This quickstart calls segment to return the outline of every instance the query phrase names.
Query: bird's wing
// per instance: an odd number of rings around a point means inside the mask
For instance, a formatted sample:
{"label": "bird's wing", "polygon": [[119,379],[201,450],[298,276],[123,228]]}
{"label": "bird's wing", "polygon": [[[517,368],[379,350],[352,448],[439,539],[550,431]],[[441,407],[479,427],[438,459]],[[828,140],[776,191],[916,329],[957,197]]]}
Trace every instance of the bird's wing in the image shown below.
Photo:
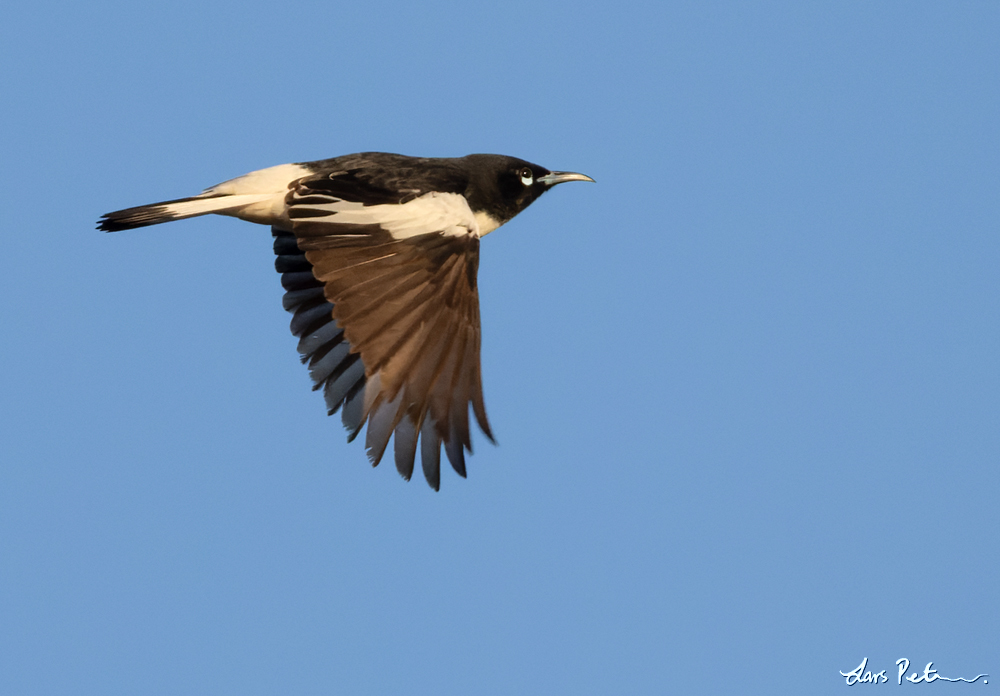
{"label": "bird's wing", "polygon": [[342,419],[354,438],[368,421],[366,448],[373,465],[378,465],[393,432],[396,467],[404,478],[410,479],[419,438],[423,470],[429,484],[437,490],[440,484],[440,446],[442,441],[454,470],[465,477],[464,449],[471,450],[468,410],[470,403],[481,428],[492,441],[482,396],[480,361],[480,325],[477,281],[479,238],[476,220],[464,197],[455,193],[371,190],[353,177],[332,174],[301,180],[289,191],[286,204],[292,232],[275,229],[276,264],[286,289],[285,308],[294,313],[291,327],[317,389],[323,388],[330,414],[343,407]]}

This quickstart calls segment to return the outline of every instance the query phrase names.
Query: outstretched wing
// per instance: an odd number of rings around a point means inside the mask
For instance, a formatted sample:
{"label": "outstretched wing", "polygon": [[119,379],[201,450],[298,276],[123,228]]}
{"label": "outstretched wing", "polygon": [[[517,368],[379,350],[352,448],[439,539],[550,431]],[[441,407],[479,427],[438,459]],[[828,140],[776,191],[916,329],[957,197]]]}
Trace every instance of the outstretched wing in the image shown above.
{"label": "outstretched wing", "polygon": [[393,434],[396,468],[406,480],[411,477],[419,438],[423,471],[428,482],[436,491],[440,485],[440,446],[442,442],[454,470],[465,477],[464,449],[472,452],[468,414],[470,404],[482,430],[492,440],[483,402],[480,365],[480,325],[477,283],[479,236],[476,220],[464,197],[456,193],[384,190],[367,184],[350,172],[336,172],[298,181],[286,197],[291,231],[275,229],[276,268],[282,273],[286,309],[294,312],[291,329],[300,338],[299,349],[318,390],[322,387],[330,414],[342,408],[342,418],[352,440],[367,423],[366,450],[373,465],[378,465]]}

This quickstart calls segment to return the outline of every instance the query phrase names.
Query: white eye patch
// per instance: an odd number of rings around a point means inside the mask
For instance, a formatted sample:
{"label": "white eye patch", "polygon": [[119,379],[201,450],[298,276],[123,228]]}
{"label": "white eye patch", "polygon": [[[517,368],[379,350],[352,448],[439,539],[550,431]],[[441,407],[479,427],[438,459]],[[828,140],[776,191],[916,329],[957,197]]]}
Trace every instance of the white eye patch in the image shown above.
{"label": "white eye patch", "polygon": [[534,180],[532,172],[528,169],[523,169],[521,172],[521,179],[522,183],[526,186],[532,185]]}

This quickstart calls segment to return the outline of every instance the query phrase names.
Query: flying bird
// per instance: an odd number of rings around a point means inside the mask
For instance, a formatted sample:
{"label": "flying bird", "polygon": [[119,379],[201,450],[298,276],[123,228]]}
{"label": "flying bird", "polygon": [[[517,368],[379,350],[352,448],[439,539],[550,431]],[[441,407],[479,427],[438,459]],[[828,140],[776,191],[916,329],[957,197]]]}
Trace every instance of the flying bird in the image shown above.
{"label": "flying bird", "polygon": [[270,167],[218,184],[195,196],[121,210],[103,215],[97,229],[113,232],[208,214],[226,215],[272,227],[277,270],[285,291],[283,307],[293,314],[291,326],[302,362],[307,364],[316,391],[322,388],[329,415],[340,411],[351,442],[367,424],[366,450],[373,467],[379,463],[393,434],[395,465],[404,479],[411,479],[419,439],[423,472],[429,485],[439,491],[441,443],[454,470],[465,478],[465,450],[471,451],[469,407],[485,436],[494,441],[485,410],[481,384],[480,347],[481,336],[477,276],[480,238],[512,219],[554,185],[572,181],[594,181],[583,174],[550,170],[514,157],[478,153],[459,158],[421,158],[385,153],[359,153],[323,160]]}

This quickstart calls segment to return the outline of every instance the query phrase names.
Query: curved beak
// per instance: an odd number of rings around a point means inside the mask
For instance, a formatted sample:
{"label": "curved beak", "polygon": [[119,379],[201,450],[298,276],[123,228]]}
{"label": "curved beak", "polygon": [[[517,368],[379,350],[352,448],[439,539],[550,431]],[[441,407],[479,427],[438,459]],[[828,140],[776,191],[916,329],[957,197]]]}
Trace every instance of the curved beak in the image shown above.
{"label": "curved beak", "polygon": [[590,177],[583,174],[571,172],[561,172],[555,171],[538,178],[536,180],[549,186],[553,186],[557,184],[573,181],[579,181],[596,182]]}

